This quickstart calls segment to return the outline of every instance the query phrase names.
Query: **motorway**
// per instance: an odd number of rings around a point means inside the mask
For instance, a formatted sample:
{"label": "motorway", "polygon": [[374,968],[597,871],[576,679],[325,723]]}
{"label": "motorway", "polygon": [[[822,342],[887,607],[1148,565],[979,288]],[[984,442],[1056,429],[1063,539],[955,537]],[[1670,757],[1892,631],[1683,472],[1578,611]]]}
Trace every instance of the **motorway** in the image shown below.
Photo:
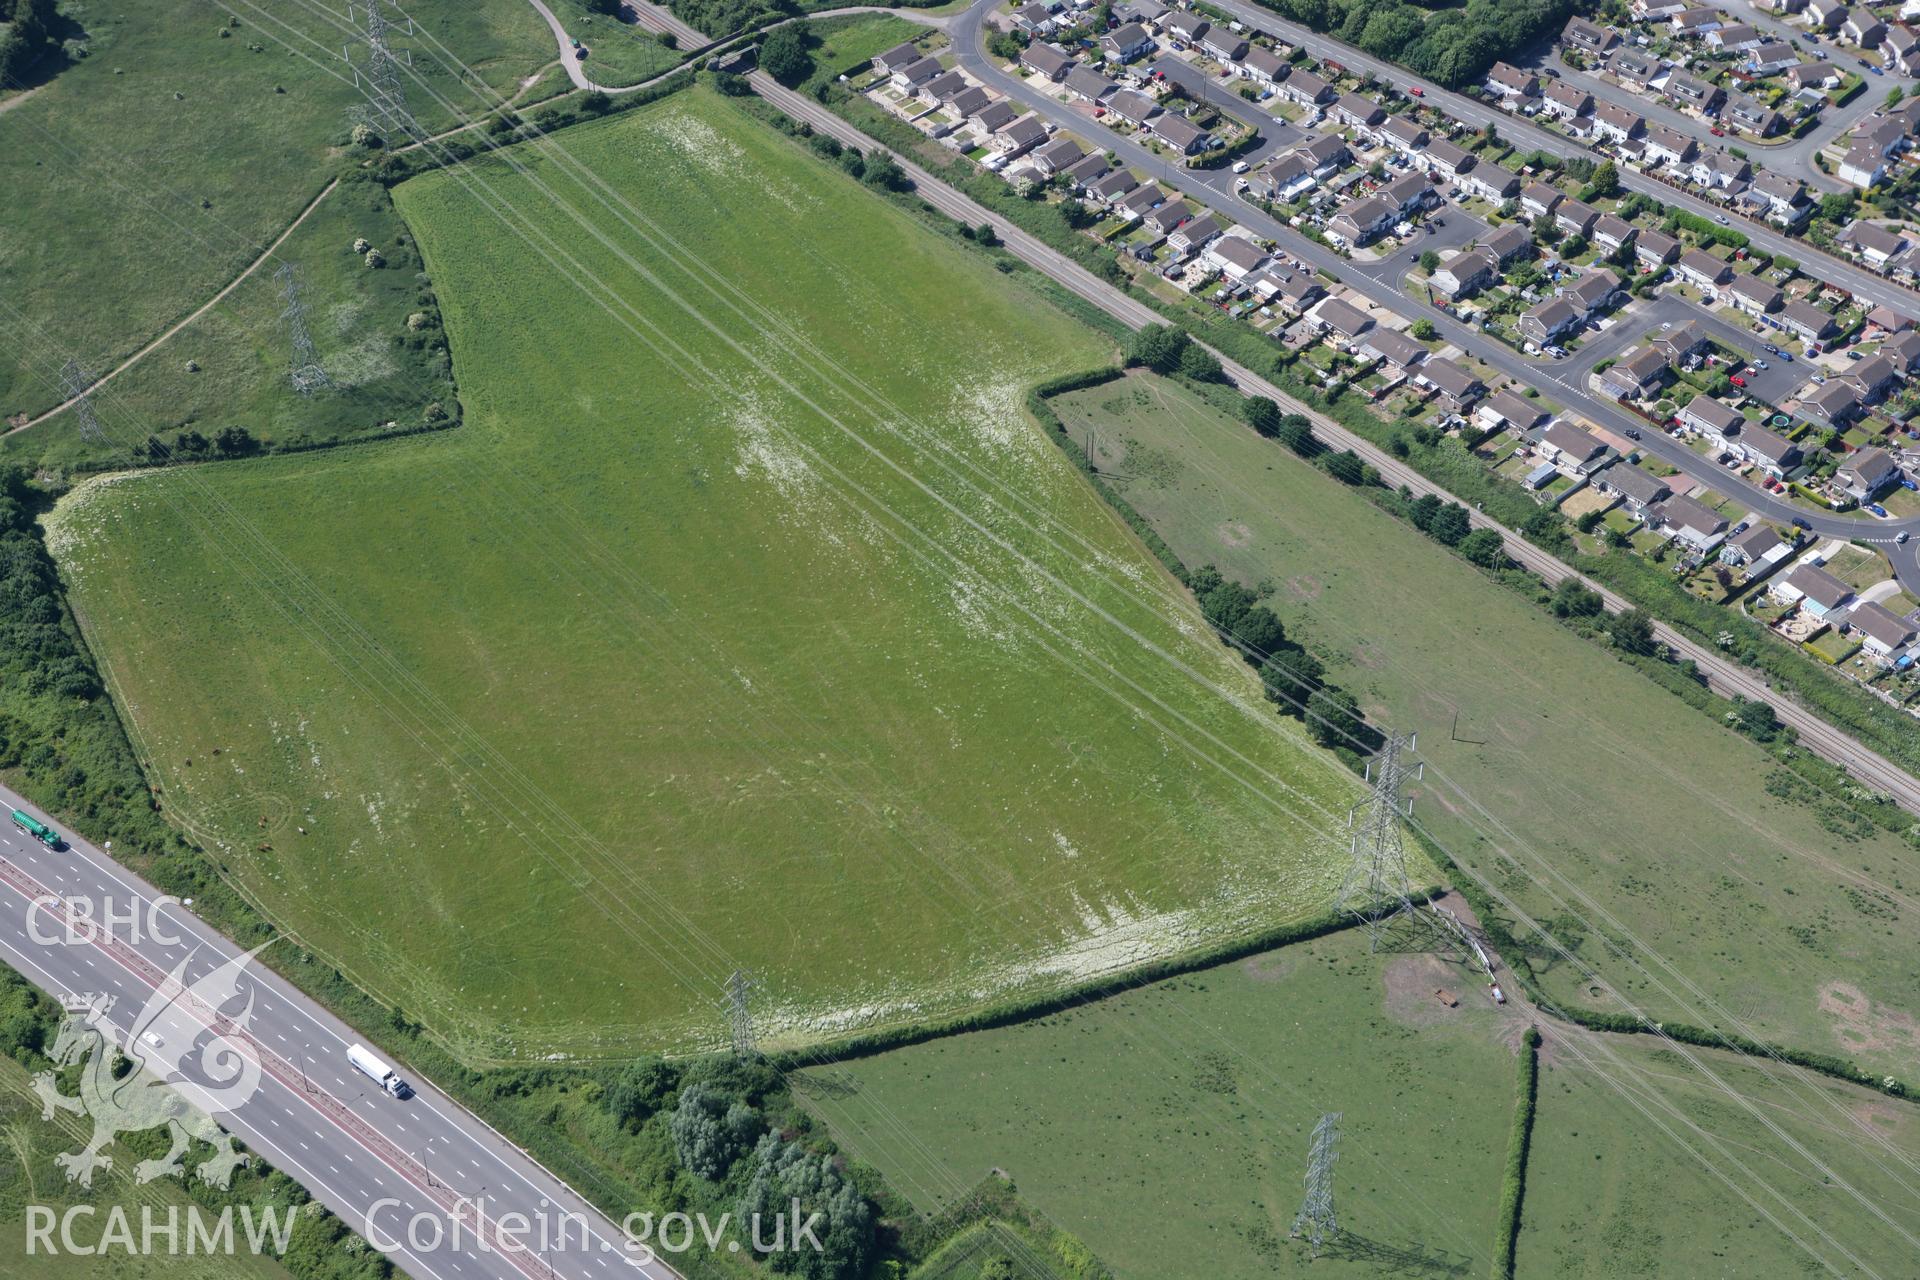
{"label": "motorway", "polygon": [[[421,1077],[400,1065],[417,1092],[405,1102],[390,1097],[348,1065],[346,1047],[362,1038],[266,967],[264,959],[248,965],[241,990],[253,1001],[242,1032],[230,1018],[239,1002],[212,1006],[190,994],[173,1002],[159,1048],[130,1039],[137,1016],[181,962],[186,986],[240,957],[242,949],[71,831],[66,849],[51,851],[8,825],[0,829],[0,958],[51,995],[106,994],[115,1000],[109,1017],[122,1047],[207,1110],[250,1149],[297,1181],[357,1232],[370,1238],[416,1280],[676,1280],[675,1270],[627,1252],[622,1231],[524,1153]],[[230,1111],[213,1111],[202,1088],[220,1083],[197,1070],[198,1057],[218,1034],[251,1048],[264,1067],[257,1091]],[[34,812],[19,795],[0,787],[0,803]],[[110,918],[108,930],[83,927],[78,917]]]}
{"label": "motorway", "polygon": [[[1288,226],[1237,192],[1229,169],[1189,169],[1098,122],[1084,106],[1067,104],[1012,74],[984,48],[985,19],[997,7],[996,0],[980,0],[948,25],[960,66],[978,82],[1116,154],[1126,165],[1170,188],[1189,193],[1280,246],[1288,256],[1307,263],[1409,320],[1427,319],[1446,340],[1480,358],[1524,387],[1535,386],[1572,411],[1619,437],[1648,425],[1617,403],[1588,391],[1587,372],[1603,356],[1582,350],[1566,360],[1533,359],[1466,324],[1418,294],[1403,292],[1403,277],[1420,251],[1466,242],[1482,226],[1458,206],[1445,207],[1446,234],[1394,249],[1392,255],[1374,260],[1346,259]],[[1887,555],[1901,584],[1920,594],[1920,536],[1900,546],[1895,540],[1900,531],[1920,535],[1920,518],[1882,520],[1805,509],[1748,481],[1659,432],[1645,431],[1641,447],[1705,484],[1737,497],[1750,510],[1781,524],[1800,518],[1819,535],[1872,542]],[[1671,316],[1636,301],[1617,313],[1607,334],[1646,333]],[[1758,340],[1680,302],[1682,307],[1750,354],[1758,351]],[[1776,364],[1772,378],[1806,366]],[[1241,100],[1242,118],[1265,119]],[[1201,73],[1180,62],[1193,77]]]}

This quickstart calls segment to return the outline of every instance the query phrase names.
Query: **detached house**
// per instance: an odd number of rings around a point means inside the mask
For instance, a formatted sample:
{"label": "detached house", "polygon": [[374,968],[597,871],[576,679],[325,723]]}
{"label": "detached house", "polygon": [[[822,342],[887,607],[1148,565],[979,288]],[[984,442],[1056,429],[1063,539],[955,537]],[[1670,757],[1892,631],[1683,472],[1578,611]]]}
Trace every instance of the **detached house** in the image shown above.
{"label": "detached house", "polygon": [[1022,50],[1019,59],[1020,65],[1029,71],[1037,73],[1054,82],[1061,82],[1076,63],[1064,53],[1050,45],[1034,42]]}
{"label": "detached house", "polygon": [[1350,203],[1333,216],[1327,224],[1328,237],[1352,247],[1362,247],[1376,239],[1400,218],[1400,208],[1389,200],[1376,195]]}
{"label": "detached house", "polygon": [[1856,219],[1836,238],[1854,249],[1865,263],[1877,269],[1884,269],[1890,259],[1908,247],[1909,242],[1904,230],[1898,227],[1888,227],[1862,219]]}
{"label": "detached house", "polygon": [[1755,27],[1749,24],[1731,24],[1708,32],[1705,41],[1708,47],[1725,51],[1742,52],[1753,50],[1765,43],[1765,39]]}
{"label": "detached house", "polygon": [[1862,602],[1854,607],[1846,621],[1847,628],[1861,637],[1863,650],[1882,660],[1890,658],[1914,639],[1917,633],[1916,625],[1911,619],[1900,617],[1877,602]]}
{"label": "detached house", "polygon": [[1757,423],[1743,426],[1737,440],[1731,442],[1734,450],[1746,461],[1757,465],[1774,478],[1779,480],[1802,463],[1802,453],[1797,445],[1770,429]]}
{"label": "detached house", "polygon": [[1600,377],[1603,391],[1620,399],[1649,399],[1656,395],[1666,383],[1669,372],[1666,358],[1657,350],[1649,346],[1639,348],[1615,362]]}
{"label": "detached house", "polygon": [[1323,299],[1308,312],[1308,317],[1322,332],[1333,336],[1340,340],[1350,342],[1373,325],[1371,317],[1343,300],[1329,297]]}
{"label": "detached house", "polygon": [[1586,320],[1587,312],[1566,295],[1561,294],[1537,304],[1523,313],[1517,323],[1519,333],[1535,344],[1545,346],[1574,330]]}
{"label": "detached house", "polygon": [[1697,322],[1690,320],[1664,331],[1650,339],[1651,345],[1662,353],[1669,363],[1686,368],[1691,358],[1702,353],[1707,349],[1709,342],[1704,330]]}
{"label": "detached house", "polygon": [[1792,45],[1782,42],[1766,42],[1753,49],[1745,64],[1750,73],[1761,76],[1778,73],[1798,64],[1799,56]]}
{"label": "detached house", "polygon": [[1607,459],[1608,447],[1593,435],[1563,420],[1555,419],[1545,427],[1540,442],[1541,449],[1562,473],[1575,478],[1586,477]]}
{"label": "detached house", "polygon": [[1475,411],[1475,419],[1488,429],[1497,429],[1505,425],[1522,432],[1532,430],[1550,416],[1535,402],[1504,388],[1492,394]]}
{"label": "detached house", "polygon": [[1703,552],[1709,551],[1723,540],[1728,524],[1726,518],[1690,497],[1676,495],[1663,501],[1654,512],[1660,531]]}
{"label": "detached house", "polygon": [[1492,250],[1483,246],[1455,253],[1446,258],[1430,278],[1431,287],[1450,298],[1457,299],[1470,297],[1493,282],[1499,273],[1501,264],[1498,255]]}
{"label": "detached house", "polygon": [[1812,421],[1834,428],[1843,428],[1860,414],[1862,407],[1856,390],[1844,382],[1835,380],[1822,385],[1809,384],[1798,394],[1797,405],[1800,413]]}
{"label": "detached house", "polygon": [[1854,589],[1817,564],[1804,561],[1770,588],[1770,593],[1791,603],[1798,603],[1802,610],[1815,618],[1824,619],[1851,604],[1854,599]]}
{"label": "detached house", "polygon": [[1194,155],[1206,150],[1214,144],[1209,132],[1177,112],[1164,112],[1149,126],[1155,135],[1183,155]]}
{"label": "detached house", "polygon": [[1739,431],[1745,420],[1740,412],[1708,396],[1696,394],[1676,416],[1681,426],[1706,438],[1718,448],[1726,448],[1731,437]]}
{"label": "detached house", "polygon": [[1508,99],[1524,99],[1538,96],[1538,79],[1533,75],[1502,61],[1495,63],[1488,75],[1486,83],[1490,89]]}
{"label": "detached house", "polygon": [[1206,250],[1203,260],[1210,267],[1221,272],[1223,276],[1236,282],[1244,281],[1268,262],[1268,255],[1260,245],[1246,235],[1224,234],[1213,240]]}
{"label": "detached house", "polygon": [[1835,471],[1834,483],[1846,493],[1860,502],[1871,501],[1886,489],[1897,483],[1901,476],[1900,469],[1891,454],[1877,447],[1861,449],[1850,455]]}
{"label": "detached house", "polygon": [[1576,16],[1569,19],[1562,32],[1561,39],[1564,44],[1596,54],[1603,54],[1611,50],[1618,42],[1617,38],[1609,28],[1600,26],[1581,17]]}
{"label": "detached house", "polygon": [[1485,394],[1486,388],[1479,378],[1452,360],[1443,358],[1428,358],[1413,377],[1415,382],[1436,392],[1437,398],[1443,406],[1456,413],[1462,412]]}
{"label": "detached house", "polygon": [[1643,90],[1663,73],[1663,68],[1659,60],[1651,55],[1630,47],[1622,47],[1614,52],[1607,62],[1606,69],[1630,89]]}
{"label": "detached house", "polygon": [[1646,519],[1650,510],[1672,495],[1668,482],[1635,465],[1623,464],[1606,469],[1594,481],[1595,489],[1618,496],[1630,514],[1640,519]]}
{"label": "detached house", "polygon": [[1670,76],[1666,86],[1666,92],[1687,107],[1702,115],[1710,114],[1717,110],[1725,98],[1725,92],[1718,87],[1688,75],[1675,74]]}
{"label": "detached house", "polygon": [[1153,46],[1152,37],[1145,27],[1136,22],[1125,25],[1102,36],[1100,42],[1102,51],[1107,59],[1128,64],[1149,53]]}
{"label": "detached house", "polygon": [[1900,375],[1892,358],[1881,354],[1875,354],[1854,363],[1839,379],[1854,388],[1863,403],[1870,406],[1878,403],[1899,384]]}
{"label": "detached house", "polygon": [[1096,104],[1102,104],[1117,91],[1117,85],[1102,74],[1086,66],[1075,66],[1067,74],[1063,82],[1064,88],[1077,99]]}
{"label": "detached house", "polygon": [[1842,37],[1863,49],[1872,49],[1878,46],[1887,34],[1887,26],[1868,9],[1850,11],[1840,27]]}

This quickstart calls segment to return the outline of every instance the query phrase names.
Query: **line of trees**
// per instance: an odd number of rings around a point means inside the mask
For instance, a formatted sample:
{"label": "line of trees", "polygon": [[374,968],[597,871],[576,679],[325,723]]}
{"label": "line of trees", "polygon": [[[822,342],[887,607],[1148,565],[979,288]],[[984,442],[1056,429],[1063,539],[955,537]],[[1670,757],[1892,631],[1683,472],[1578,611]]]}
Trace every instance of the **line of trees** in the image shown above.
{"label": "line of trees", "polygon": [[1317,32],[1331,34],[1376,56],[1395,62],[1446,87],[1461,88],[1481,80],[1492,66],[1562,26],[1575,7],[1571,0],[1469,0],[1462,6],[1430,9],[1396,0],[1259,0],[1265,6]]}
{"label": "line of trees", "polygon": [[0,0],[0,24],[6,24],[0,32],[0,89],[19,87],[26,82],[30,70],[57,43],[59,23],[55,0]]}
{"label": "line of trees", "polygon": [[1500,1234],[1493,1273],[1495,1280],[1511,1280],[1515,1273],[1515,1254],[1521,1221],[1528,1158],[1537,1100],[1538,1078],[1538,1052],[1542,1037],[1537,1027],[1528,1027],[1517,1066],[1517,1092],[1500,1205]]}

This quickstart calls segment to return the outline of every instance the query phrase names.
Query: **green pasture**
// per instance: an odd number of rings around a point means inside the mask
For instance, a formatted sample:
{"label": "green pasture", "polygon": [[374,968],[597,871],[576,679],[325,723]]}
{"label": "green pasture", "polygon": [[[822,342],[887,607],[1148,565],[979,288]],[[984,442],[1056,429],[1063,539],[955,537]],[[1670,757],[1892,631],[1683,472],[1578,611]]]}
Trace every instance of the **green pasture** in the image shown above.
{"label": "green pasture", "polygon": [[497,160],[419,178],[397,190],[441,299],[468,416],[458,431],[356,449],[113,478],[81,488],[48,527],[74,601],[167,811],[282,928],[472,1057],[520,1059],[710,1045],[723,1037],[722,986],[736,967],[757,974],[756,1018],[775,1045],[985,1006],[1319,914],[1338,880],[1354,778],[1263,704],[1250,673],[1207,634],[1196,611],[1023,413],[1026,386],[1112,358],[1106,344],[727,100],[697,90]]}
{"label": "green pasture", "polygon": [[1288,625],[1325,653],[1333,680],[1354,691],[1379,722],[1419,734],[1419,755],[1429,766],[1414,809],[1418,822],[1574,951],[1571,965],[1536,936],[1530,956],[1553,997],[1608,1011],[1620,1008],[1588,968],[1653,1016],[1706,1026],[1743,1027],[1756,1037],[1851,1057],[1870,1069],[1910,1074],[1920,994],[1920,959],[1910,945],[1920,853],[1829,802],[1782,798],[1806,789],[1764,749],[1725,730],[1450,552],[1175,385],[1137,376],[1053,401],[1078,441],[1090,432],[1123,494],[1188,564],[1209,563],[1265,590]]}

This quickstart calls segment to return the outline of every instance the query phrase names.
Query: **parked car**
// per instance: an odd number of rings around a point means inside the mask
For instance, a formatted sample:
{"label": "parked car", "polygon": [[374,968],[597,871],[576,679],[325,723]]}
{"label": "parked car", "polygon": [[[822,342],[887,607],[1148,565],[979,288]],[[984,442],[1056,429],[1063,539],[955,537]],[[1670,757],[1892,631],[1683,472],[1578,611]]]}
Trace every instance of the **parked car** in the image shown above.
{"label": "parked car", "polygon": [[1737,375],[1733,375],[1728,380],[1735,386],[1743,388],[1747,387],[1747,382],[1744,377]]}
{"label": "parked car", "polygon": [[1239,174],[1247,173],[1251,166],[1248,161],[1242,159],[1234,162],[1232,166],[1232,172]]}
{"label": "parked car", "polygon": [[1882,505],[1875,503],[1865,504],[1865,510],[1877,517],[1883,518],[1887,518],[1888,514],[1886,510]]}
{"label": "parked car", "polygon": [[1641,432],[1635,428],[1627,428],[1622,431],[1626,438],[1637,441],[1641,439]]}
{"label": "parked car", "polygon": [[1811,532],[1811,526],[1809,522],[1803,518],[1797,516],[1792,518],[1791,523],[1794,527]]}
{"label": "parked car", "polygon": [[1409,90],[1410,95],[1416,98],[1420,98],[1424,97],[1424,88],[1417,86],[1411,86]]}
{"label": "parked car", "polygon": [[1770,363],[1763,359],[1755,361],[1754,367],[1762,371],[1770,369]]}

